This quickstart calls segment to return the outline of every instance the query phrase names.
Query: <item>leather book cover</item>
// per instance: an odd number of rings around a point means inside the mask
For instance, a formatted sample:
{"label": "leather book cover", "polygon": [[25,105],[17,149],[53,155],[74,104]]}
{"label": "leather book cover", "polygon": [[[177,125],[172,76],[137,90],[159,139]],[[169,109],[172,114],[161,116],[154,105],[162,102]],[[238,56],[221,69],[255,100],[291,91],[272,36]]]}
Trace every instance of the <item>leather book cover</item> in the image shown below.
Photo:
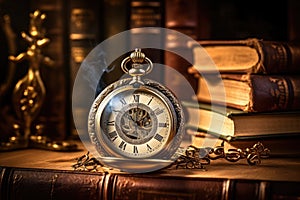
{"label": "leather book cover", "polygon": [[91,173],[85,172],[60,171],[58,170],[33,169],[13,168],[8,168],[7,175],[6,191],[1,191],[3,192],[0,196],[1,199],[81,199],[98,200],[102,199],[102,188],[105,175],[100,173],[96,175]]}
{"label": "leather book cover", "polygon": [[[211,73],[217,69],[220,73],[241,73],[264,74],[287,74],[300,73],[300,46],[298,42],[275,41],[270,41],[257,38],[249,38],[242,40],[203,40],[198,43],[203,47],[201,48],[192,46],[194,59],[194,66],[202,72],[205,73]],[[211,59],[208,64],[203,57],[204,55],[209,56]]]}
{"label": "leather book cover", "polygon": [[259,112],[282,111],[287,111],[300,110],[300,92],[299,88],[300,84],[300,76],[294,75],[270,75],[248,74],[221,74],[222,79],[223,81],[226,99],[211,99],[209,91],[214,91],[216,95],[220,89],[220,87],[208,82],[201,76],[198,77],[198,84],[197,99],[202,102],[212,102],[226,104],[228,106],[248,112]]}

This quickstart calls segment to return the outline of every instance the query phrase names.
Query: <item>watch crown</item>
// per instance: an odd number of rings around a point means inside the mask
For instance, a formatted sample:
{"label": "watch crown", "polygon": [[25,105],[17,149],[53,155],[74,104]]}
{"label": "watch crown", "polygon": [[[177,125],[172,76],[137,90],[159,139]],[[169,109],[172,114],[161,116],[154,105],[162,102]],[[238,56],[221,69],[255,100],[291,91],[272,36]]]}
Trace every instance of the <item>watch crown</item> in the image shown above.
{"label": "watch crown", "polygon": [[[130,54],[130,56],[129,56],[123,60],[121,64],[121,69],[126,73],[133,77],[132,83],[135,83],[144,84],[142,80],[141,81],[141,77],[147,74],[152,70],[153,66],[153,65],[152,61],[148,58],[146,57],[144,53],[142,53],[140,48],[136,48],[135,51]],[[129,63],[131,60],[131,65],[129,68],[127,65],[128,61]]]}
{"label": "watch crown", "polygon": [[145,54],[141,52],[141,49],[137,48],[136,47],[135,51],[130,54],[130,58],[133,62],[134,63],[143,63],[145,59]]}

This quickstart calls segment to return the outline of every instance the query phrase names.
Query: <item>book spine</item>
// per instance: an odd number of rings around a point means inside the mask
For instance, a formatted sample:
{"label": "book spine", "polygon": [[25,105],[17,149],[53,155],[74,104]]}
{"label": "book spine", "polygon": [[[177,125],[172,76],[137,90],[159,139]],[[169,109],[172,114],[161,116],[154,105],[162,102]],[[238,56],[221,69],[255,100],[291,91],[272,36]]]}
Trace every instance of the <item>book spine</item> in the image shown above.
{"label": "book spine", "polygon": [[[162,64],[164,63],[163,51],[164,45],[164,31],[157,29],[151,29],[151,27],[159,28],[164,26],[165,15],[164,14],[165,3],[164,0],[130,0],[130,11],[129,20],[130,22],[129,26],[131,30],[129,47],[132,51],[136,48],[142,48],[142,50],[145,54],[154,64],[154,69],[149,76],[150,79],[153,79],[161,83],[163,80],[164,69],[161,68],[157,70],[155,63]],[[159,48],[149,48],[155,44],[159,46]],[[145,27],[150,27],[147,29],[137,29],[139,28],[143,28]]]}
{"label": "book spine", "polygon": [[225,196],[227,191],[223,187],[227,180],[217,179],[192,179],[184,177],[173,177],[171,178],[155,176],[154,177],[148,176],[122,175],[118,175],[114,177],[113,182],[112,194],[115,196],[111,199],[150,199],[148,200],[155,199],[221,199]]}
{"label": "book spine", "polygon": [[5,176],[6,172],[5,174],[6,168],[4,167],[0,167],[0,199],[6,199],[6,192],[7,190],[5,182]]}
{"label": "book spine", "polygon": [[128,23],[129,13],[129,0],[113,0],[115,1],[107,0],[103,0],[102,4],[102,8],[101,10],[102,12],[101,19],[103,26],[101,38],[104,40],[114,35],[123,32],[121,31],[126,31],[129,27],[129,21]]}
{"label": "book spine", "polygon": [[[269,75],[247,74],[242,75],[238,74],[220,74],[224,82],[224,86],[225,94],[229,95],[236,94],[236,90],[232,88],[234,83],[246,83],[243,85],[247,85],[247,88],[243,88],[249,93],[247,99],[241,100],[233,100],[229,101],[218,99],[211,99],[209,91],[213,90],[217,91],[221,89],[219,85],[208,85],[204,78],[201,76],[197,77],[198,79],[199,88],[197,92],[197,99],[201,102],[209,103],[213,102],[214,103],[227,104],[227,106],[248,112],[260,112],[283,111],[291,111],[300,109],[300,91],[298,88],[300,84],[300,80],[298,76],[281,75]],[[231,82],[230,84],[227,82]]]}
{"label": "book spine", "polygon": [[[151,200],[158,199],[162,200],[165,199],[243,199],[247,200],[260,199],[274,199],[282,197],[287,198],[296,198],[300,195],[296,188],[300,185],[296,182],[282,182],[276,181],[250,180],[228,179],[224,178],[222,179],[206,178],[170,177],[157,176],[151,177],[147,176],[147,177],[131,175],[116,175],[112,180],[113,185],[111,194],[113,194],[112,199],[147,199]],[[279,187],[285,187],[281,191]]]}
{"label": "book spine", "polygon": [[[69,76],[69,98],[70,102],[72,93],[71,93],[76,76],[81,64],[85,58],[94,47],[98,44],[100,36],[99,29],[100,20],[99,18],[100,4],[98,1],[92,0],[83,1],[79,0],[70,0],[67,7],[68,13],[69,35],[68,33],[69,49]],[[69,117],[70,121],[69,122],[71,131],[70,136],[75,138],[78,136],[78,132],[85,129],[87,121],[88,112],[87,108],[83,107],[80,105],[76,105],[72,108],[68,107],[70,115]],[[76,125],[76,129],[73,121],[72,112],[73,110],[73,116],[77,116]]]}
{"label": "book spine", "polygon": [[[173,34],[173,32],[169,32],[166,36],[166,49],[169,51],[166,51],[164,57],[166,66],[164,79],[165,85],[169,88],[175,93],[178,98],[182,99],[191,98],[185,94],[186,89],[183,82],[188,82],[193,90],[196,91],[197,89],[197,81],[194,77],[189,74],[187,70],[192,64],[186,60],[192,60],[192,54],[190,49],[187,45],[186,41],[177,34]],[[174,1],[170,0],[166,0],[165,19],[165,27],[172,30],[177,31],[186,35],[196,40],[198,36],[196,33],[197,27],[197,10],[198,0],[192,0],[186,1],[182,0]],[[182,52],[182,55],[190,55],[190,58],[183,58],[179,55],[172,52],[177,50],[177,52]]]}
{"label": "book spine", "polygon": [[[101,8],[102,14],[100,17],[101,26],[101,30],[102,34],[100,32],[101,41],[109,38],[115,36],[113,35],[118,34],[129,29],[129,22],[130,0],[113,0],[115,1],[107,0],[103,0]],[[105,54],[107,58],[107,60],[113,60],[117,58],[110,58],[111,54],[112,54],[116,51],[114,51],[115,46],[107,46],[105,50]],[[122,47],[128,47],[129,43],[128,41],[124,40],[118,44]],[[110,65],[110,63],[107,64]]]}
{"label": "book spine", "polygon": [[[114,40],[114,36],[117,34],[122,34],[123,31],[127,31],[130,27],[129,21],[130,11],[130,0],[113,0],[115,1],[107,0],[103,0],[101,6],[101,10],[100,21],[101,27],[98,27],[101,29],[100,34],[100,42],[105,40],[110,39]],[[126,57],[121,55],[116,55],[119,57],[114,57],[116,53],[116,48],[128,49],[130,44],[129,40],[124,39],[124,40],[118,42],[118,46],[111,45],[107,45],[104,47],[102,47],[105,55],[105,61],[108,66],[104,71],[98,84],[96,94],[97,95],[107,86],[112,83],[120,79],[124,73],[120,67],[122,60]],[[112,60],[112,62],[108,64],[108,60]]]}
{"label": "book spine", "polygon": [[[260,56],[260,62],[256,65],[251,73],[274,74],[300,73],[300,46],[295,43],[290,42],[290,43],[286,42],[272,41],[254,40],[250,40],[249,46],[256,48]],[[253,43],[250,42],[253,41]]]}
{"label": "book spine", "polygon": [[300,109],[300,91],[298,88],[300,84],[300,79],[296,76],[270,76],[256,75],[252,75],[249,79],[250,89],[251,87],[250,97],[248,106],[246,110],[251,112],[274,111],[279,111],[296,110]]}
{"label": "book spine", "polygon": [[164,1],[162,0],[150,0],[152,1],[146,0],[131,0],[130,3],[130,9],[131,7],[130,16],[130,28],[151,27],[159,27],[163,26],[163,22],[164,18],[163,13],[164,5]]}
{"label": "book spine", "polygon": [[[164,3],[160,0],[122,0],[112,1],[106,0],[103,5],[103,19],[104,31],[103,40],[117,33],[130,29],[130,34],[126,33],[127,39],[118,44],[124,49],[133,50],[136,48],[143,48],[142,50],[149,59],[154,63],[163,63],[163,57],[160,49],[156,49],[144,48],[154,43],[161,45],[161,49],[163,48],[163,41],[161,36],[162,32],[160,31],[152,31],[149,29],[137,29],[135,28],[152,27],[162,27],[164,18],[163,13]],[[112,62],[108,64],[107,70],[105,70],[97,86],[97,95],[108,85],[120,79],[120,77],[125,74],[120,67],[122,60],[127,57],[129,52],[128,52],[123,55],[117,55],[119,57]],[[154,67],[154,68],[149,77],[158,81],[162,80],[163,69]],[[106,57],[115,56],[110,54],[117,51],[115,51],[116,46],[109,46],[104,50],[108,51]]]}
{"label": "book spine", "polygon": [[[162,63],[162,54],[160,49],[145,48],[154,44],[160,44],[163,48],[162,36],[161,38],[162,32],[156,31],[151,32],[151,29],[137,29],[135,28],[152,27],[161,27],[163,24],[163,12],[164,4],[162,0],[121,0],[113,1],[105,0],[103,3],[103,12],[102,16],[103,26],[103,39],[113,36],[124,31],[131,31],[127,32],[122,35],[128,37],[118,43],[118,47],[114,46],[106,46],[104,50],[107,60],[114,60],[110,63],[107,63],[107,68],[104,72],[97,86],[97,95],[108,85],[120,79],[124,74],[120,67],[122,60],[128,56],[128,52],[137,48],[144,48],[142,50],[153,63]],[[159,81],[161,80],[162,74],[161,72],[157,73],[154,69],[149,77]],[[122,49],[129,51],[123,55],[118,55],[119,57],[112,57],[119,47]]]}
{"label": "book spine", "polygon": [[66,27],[64,7],[64,1],[57,0],[51,1],[38,1],[32,0],[30,3],[30,9],[35,10],[37,9],[46,14],[45,28],[46,32],[46,36],[50,39],[50,43],[44,48],[43,53],[54,60],[54,66],[50,67],[41,67],[41,75],[45,85],[46,91],[46,95],[45,102],[43,103],[41,111],[34,123],[36,127],[33,131],[38,131],[37,127],[42,127],[42,132],[47,136],[54,139],[65,139],[67,136],[67,116],[66,111],[67,99],[67,83],[65,78],[66,74],[66,45]]}
{"label": "book spine", "polygon": [[265,182],[265,194],[266,198],[271,199],[277,199],[275,200],[284,199],[295,199],[299,198],[300,194],[299,193],[299,183],[295,182]]}

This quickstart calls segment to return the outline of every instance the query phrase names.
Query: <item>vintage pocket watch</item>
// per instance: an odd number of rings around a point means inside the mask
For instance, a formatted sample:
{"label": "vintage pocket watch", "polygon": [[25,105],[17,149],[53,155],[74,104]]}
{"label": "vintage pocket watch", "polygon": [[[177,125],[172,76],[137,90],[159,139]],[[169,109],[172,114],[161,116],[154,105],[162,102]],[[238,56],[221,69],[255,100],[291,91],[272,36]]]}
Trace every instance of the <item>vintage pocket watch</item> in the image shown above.
{"label": "vintage pocket watch", "polygon": [[89,136],[99,155],[99,160],[103,165],[129,172],[145,172],[152,171],[163,168],[171,164],[177,159],[183,135],[184,115],[180,102],[172,92],[160,83],[149,79],[143,79],[143,76],[151,72],[153,64],[140,49],[135,49],[130,56],[124,59],[121,64],[121,69],[131,78],[125,78],[115,82],[106,87],[95,99],[90,109],[88,120],[88,128]]}

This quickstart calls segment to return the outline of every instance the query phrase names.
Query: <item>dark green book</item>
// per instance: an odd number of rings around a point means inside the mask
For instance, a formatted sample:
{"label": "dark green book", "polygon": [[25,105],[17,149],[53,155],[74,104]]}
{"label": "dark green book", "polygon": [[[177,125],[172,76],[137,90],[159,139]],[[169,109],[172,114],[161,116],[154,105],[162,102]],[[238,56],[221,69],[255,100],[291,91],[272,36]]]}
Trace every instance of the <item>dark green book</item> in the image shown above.
{"label": "dark green book", "polygon": [[258,112],[254,113],[250,112],[246,112],[236,109],[214,105],[212,106],[208,104],[191,102],[186,101],[182,103],[187,116],[186,126],[194,129],[199,130],[224,137],[251,137],[255,136],[260,138],[265,137],[271,137],[275,136],[299,134],[300,132],[300,111],[272,112]]}

